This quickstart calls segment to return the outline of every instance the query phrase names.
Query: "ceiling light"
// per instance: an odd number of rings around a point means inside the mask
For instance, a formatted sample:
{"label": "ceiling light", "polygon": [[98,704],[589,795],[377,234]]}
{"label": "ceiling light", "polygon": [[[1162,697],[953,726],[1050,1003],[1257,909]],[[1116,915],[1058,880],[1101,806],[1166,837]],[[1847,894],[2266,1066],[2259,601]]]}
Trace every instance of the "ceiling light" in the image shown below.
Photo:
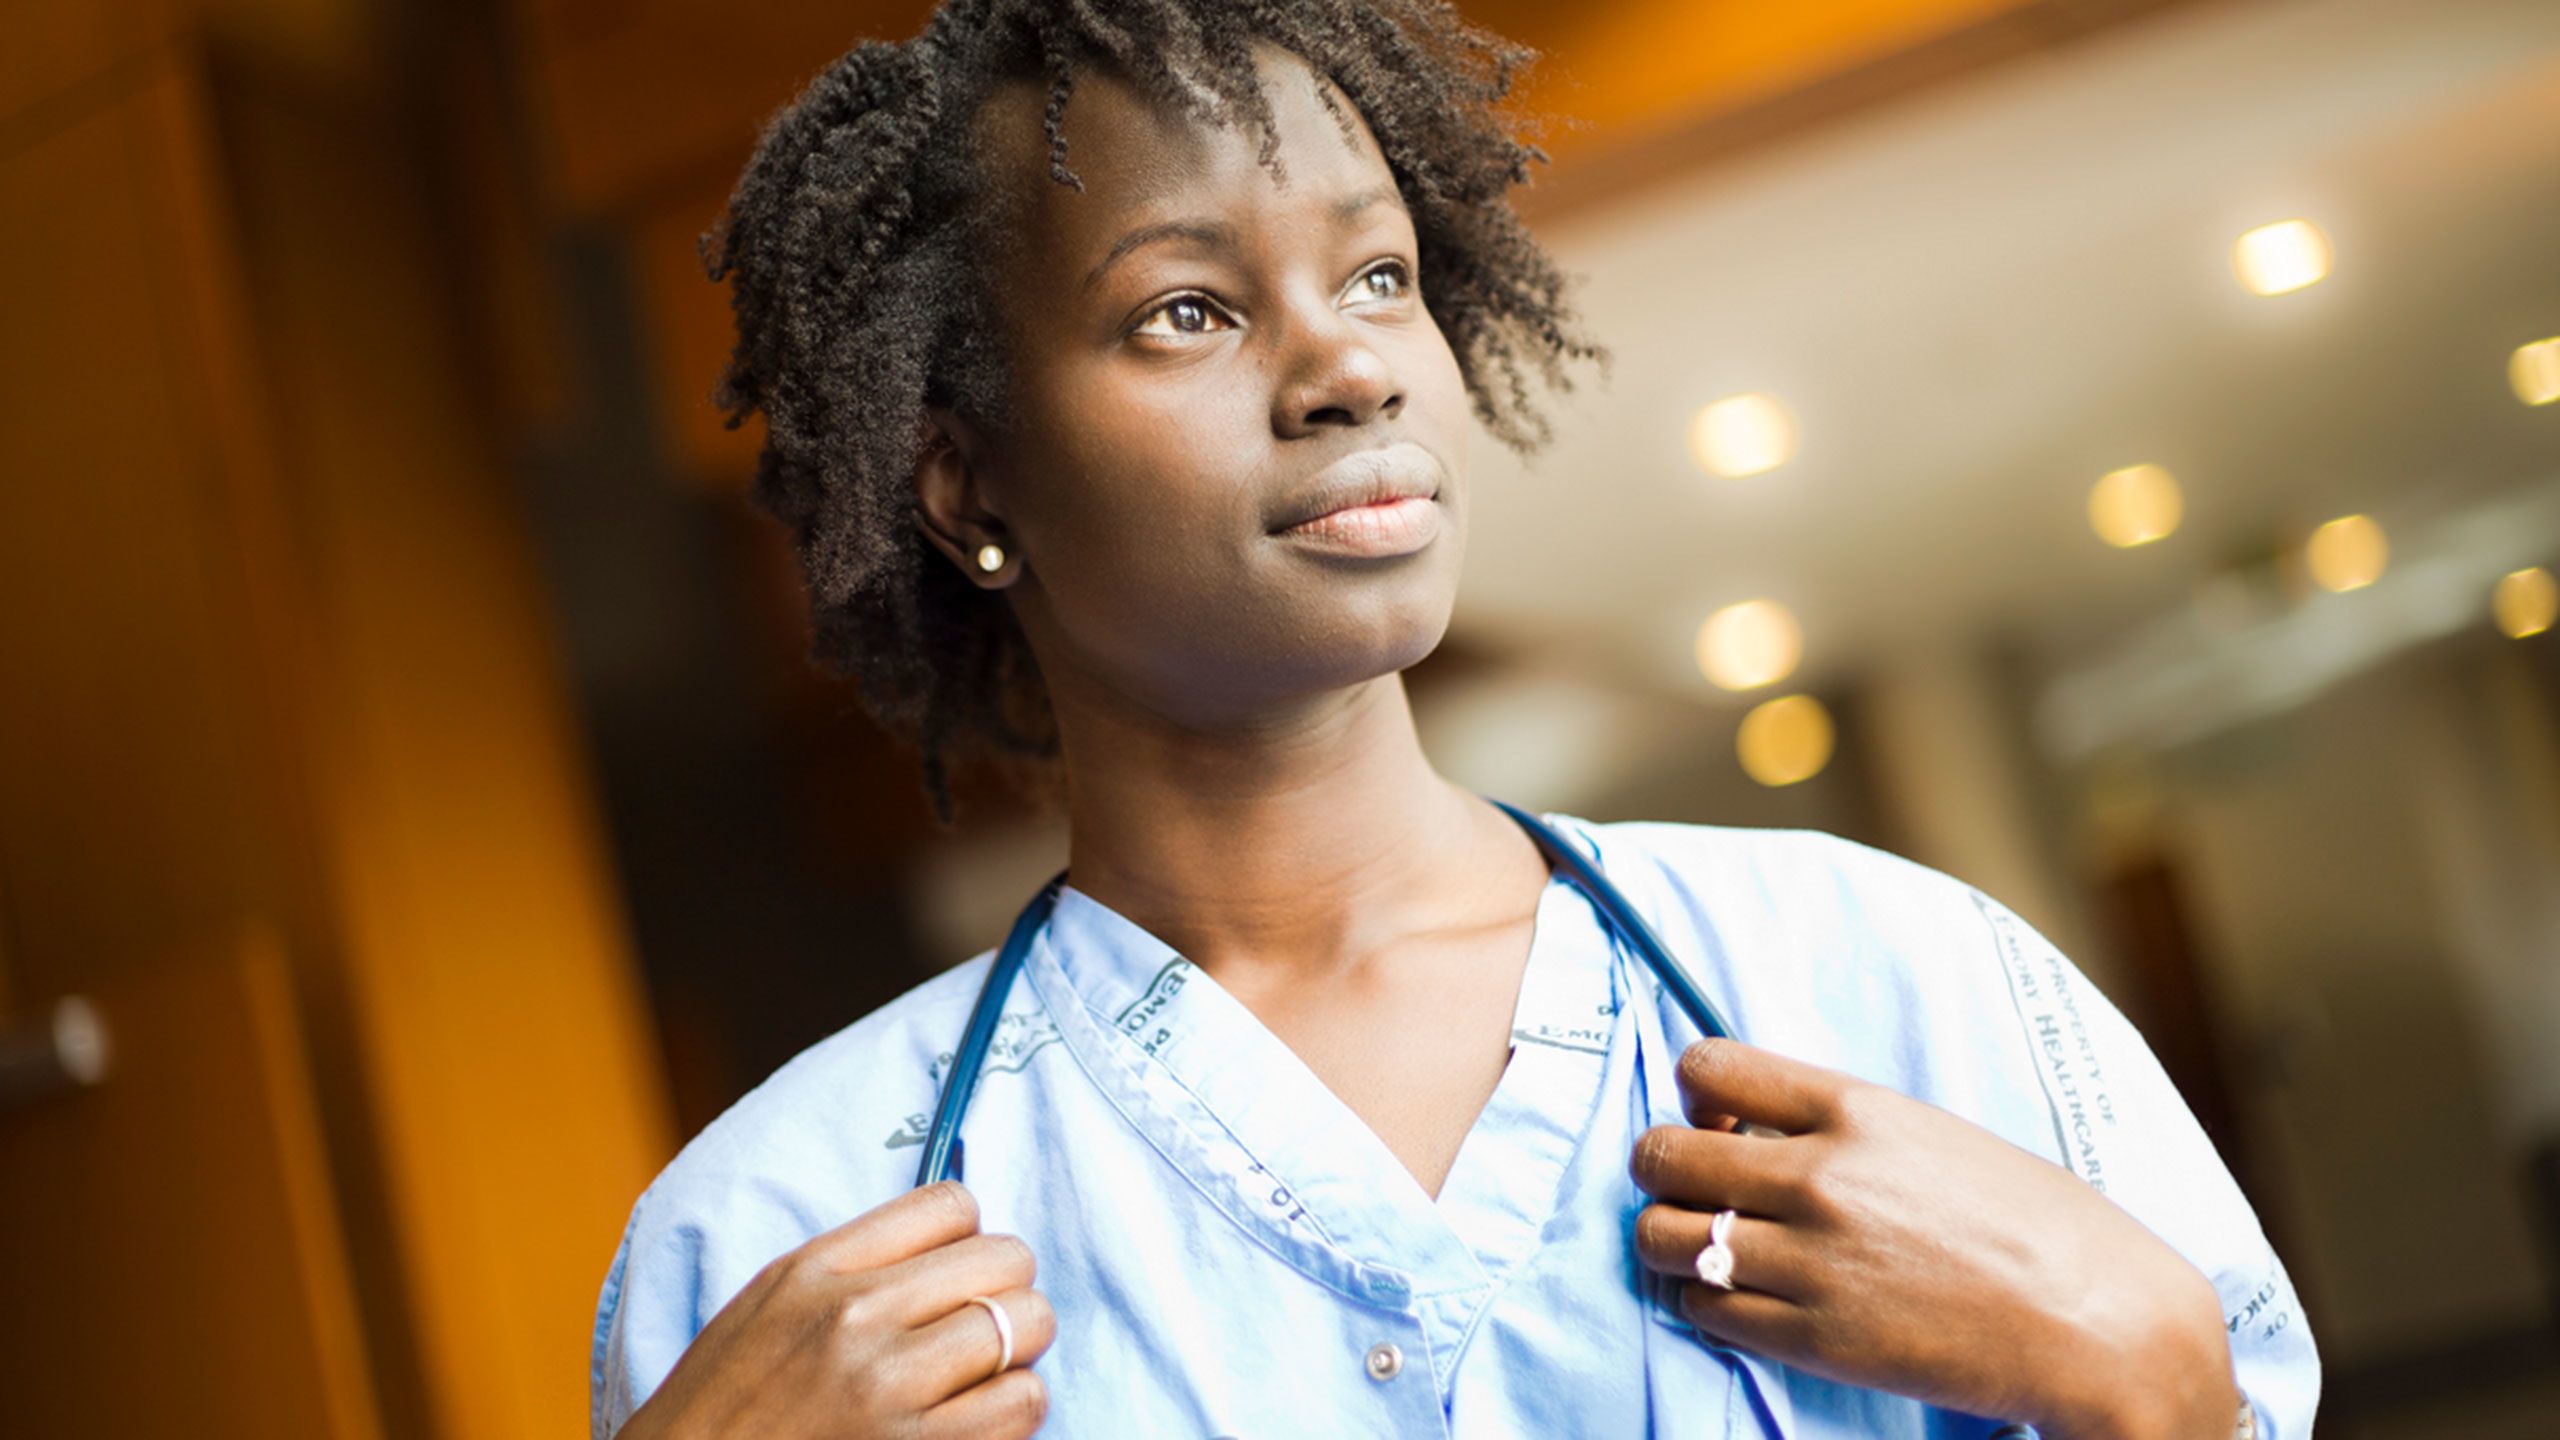
{"label": "ceiling light", "polygon": [[1764,473],[1785,464],[1794,454],[1797,436],[1793,418],[1777,400],[1764,394],[1746,393],[1722,398],[1700,408],[1688,429],[1693,460],[1708,473],[1735,480]]}
{"label": "ceiling light", "polygon": [[2100,478],[2089,495],[2088,508],[2090,521],[2097,534],[2110,545],[2127,549],[2164,538],[2177,528],[2182,514],[2182,495],[2172,474],[2155,464],[2141,464],[2112,471]]}
{"label": "ceiling light", "polygon": [[2499,628],[2509,637],[2521,639],[2546,632],[2560,616],[2560,586],[2548,570],[2538,566],[2514,571],[2501,578],[2493,589],[2492,610]]}
{"label": "ceiling light", "polygon": [[1813,777],[1825,767],[1834,749],[1834,725],[1826,709],[1810,695],[1794,694],[1766,701],[1746,714],[1737,736],[1737,754],[1743,768],[1754,781],[1769,787],[1790,785]]}
{"label": "ceiling light", "polygon": [[2380,577],[2388,561],[2388,546],[2381,527],[2368,516],[2353,514],[2328,521],[2313,532],[2306,548],[2306,562],[2314,582],[2333,592],[2347,592],[2368,586]]}
{"label": "ceiling light", "polygon": [[2233,247],[2232,264],[2242,284],[2258,296],[2274,296],[2298,290],[2323,280],[2329,272],[2331,253],[2328,239],[2308,220],[2290,219],[2252,229],[2240,236]]}
{"label": "ceiling light", "polygon": [[2531,342],[2518,347],[2511,356],[2509,364],[2510,383],[2518,398],[2530,406],[2547,405],[2560,400],[2560,337],[2552,337]]}
{"label": "ceiling light", "polygon": [[1770,599],[1754,599],[1726,606],[1711,614],[1700,628],[1695,648],[1700,671],[1722,689],[1743,691],[1775,683],[1793,672],[1801,657],[1802,639],[1799,624],[1787,607]]}

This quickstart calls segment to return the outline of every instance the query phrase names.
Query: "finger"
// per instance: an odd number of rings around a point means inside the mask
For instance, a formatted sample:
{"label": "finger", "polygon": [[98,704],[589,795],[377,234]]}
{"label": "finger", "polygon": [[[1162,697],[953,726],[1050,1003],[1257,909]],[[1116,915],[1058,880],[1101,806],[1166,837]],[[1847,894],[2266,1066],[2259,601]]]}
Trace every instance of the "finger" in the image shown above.
{"label": "finger", "polygon": [[1781,1363],[1802,1366],[1816,1358],[1819,1347],[1813,1311],[1789,1299],[1752,1289],[1726,1291],[1693,1280],[1679,1289],[1679,1311],[1701,1334],[1719,1342],[1743,1348]]}
{"label": "finger", "polygon": [[806,1242],[801,1251],[834,1270],[849,1272],[885,1267],[978,1232],[980,1214],[974,1196],[957,1182],[944,1181],[914,1189]]}
{"label": "finger", "polygon": [[[1727,1232],[1726,1243],[1733,1256],[1732,1278],[1737,1286],[1792,1299],[1801,1298],[1809,1290],[1806,1268],[1809,1257],[1798,1236],[1784,1224],[1739,1214]],[[1697,1259],[1710,1242],[1713,1215],[1673,1205],[1646,1206],[1637,1216],[1635,1235],[1637,1254],[1646,1268],[1665,1275],[1698,1280]]]}
{"label": "finger", "polygon": [[880,1270],[870,1280],[882,1312],[909,1329],[945,1315],[972,1295],[989,1295],[1030,1286],[1036,1277],[1036,1262],[1028,1245],[1015,1234],[980,1234],[968,1236]]}
{"label": "finger", "polygon": [[1803,1149],[1781,1137],[1747,1136],[1661,1124],[1640,1134],[1630,1152],[1630,1177],[1645,1194],[1711,1211],[1728,1207],[1783,1218],[1793,1215]]}
{"label": "finger", "polygon": [[1710,1038],[1695,1042],[1682,1052],[1675,1071],[1685,1113],[1695,1124],[1730,1116],[1794,1135],[1827,1128],[1837,1121],[1840,1096],[1858,1081],[1842,1073],[1728,1039]]}
{"label": "finger", "polygon": [[[928,1379],[926,1400],[938,1402],[996,1377],[1002,1347],[995,1323],[984,1307],[964,1300],[953,1309],[914,1331],[915,1370]],[[1044,1353],[1055,1336],[1055,1316],[1047,1297],[1034,1289],[1018,1288],[987,1296],[1006,1312],[1013,1332],[1013,1350],[1008,1369],[1028,1368]]]}
{"label": "finger", "polygon": [[972,1387],[928,1409],[919,1417],[917,1434],[925,1440],[971,1440],[992,1436],[994,1440],[1020,1440],[1033,1434],[1046,1417],[1048,1401],[1044,1380],[1031,1370],[1014,1368]]}

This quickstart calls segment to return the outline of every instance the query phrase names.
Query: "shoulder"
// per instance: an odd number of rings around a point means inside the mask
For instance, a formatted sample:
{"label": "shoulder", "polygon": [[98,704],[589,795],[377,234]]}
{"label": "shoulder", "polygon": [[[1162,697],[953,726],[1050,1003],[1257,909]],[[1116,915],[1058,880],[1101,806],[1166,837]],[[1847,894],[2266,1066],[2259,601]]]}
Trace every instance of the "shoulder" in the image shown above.
{"label": "shoulder", "polygon": [[1822,944],[1826,954],[1855,954],[1862,962],[1909,961],[1959,946],[1980,950],[1989,944],[1989,897],[1949,874],[1884,850],[1828,832],[1657,821],[1590,822],[1563,815],[1593,839],[1611,875],[1631,867],[1671,918],[1795,945]]}
{"label": "shoulder", "polygon": [[690,1340],[765,1264],[817,1234],[894,1197],[910,1184],[942,1065],[992,964],[992,949],[927,981],[794,1056],[686,1143],[635,1201],[599,1298],[591,1356],[591,1421],[597,1437],[609,1436],[658,1383]]}
{"label": "shoulder", "polygon": [[1743,871],[1761,878],[1819,879],[1824,882],[1931,888],[1963,886],[1951,876],[1885,850],[1833,833],[1814,829],[1754,827],[1653,820],[1592,821],[1567,815],[1559,816],[1601,841],[1671,869],[1698,873],[1703,878]]}
{"label": "shoulder", "polygon": [[[2005,907],[1954,876],[1871,846],[1824,832],[1643,821],[1579,824],[1598,849],[1602,867],[1724,1008],[1743,1040],[1869,1079],[1947,1107],[2020,1140],[2048,1134],[2031,1060],[2031,1031],[2012,984],[2012,958],[2050,949]],[[2107,1003],[2072,970],[2072,997],[2093,1008]]]}
{"label": "shoulder", "polygon": [[742,1097],[685,1145],[649,1187],[648,1199],[715,1203],[743,1186],[761,1196],[790,1203],[803,1185],[820,1210],[808,1218],[829,1223],[834,1194],[884,1168],[880,1152],[910,1148],[897,1142],[912,1118],[934,1101],[939,1068],[963,1025],[993,960],[988,951],[926,981],[803,1051]]}

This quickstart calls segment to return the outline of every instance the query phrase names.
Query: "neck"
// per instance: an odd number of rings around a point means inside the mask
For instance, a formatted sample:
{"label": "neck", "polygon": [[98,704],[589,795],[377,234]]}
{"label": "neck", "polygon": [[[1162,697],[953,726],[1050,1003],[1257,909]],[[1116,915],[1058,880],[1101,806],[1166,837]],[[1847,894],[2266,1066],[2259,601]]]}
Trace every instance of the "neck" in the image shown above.
{"label": "neck", "polygon": [[1078,707],[1060,712],[1070,802],[1070,883],[1143,927],[1213,975],[1250,971],[1262,979],[1334,975],[1420,930],[1464,924],[1515,871],[1528,838],[1487,802],[1437,775],[1420,748],[1401,675],[1393,673],[1247,725],[1201,731],[1125,710]]}

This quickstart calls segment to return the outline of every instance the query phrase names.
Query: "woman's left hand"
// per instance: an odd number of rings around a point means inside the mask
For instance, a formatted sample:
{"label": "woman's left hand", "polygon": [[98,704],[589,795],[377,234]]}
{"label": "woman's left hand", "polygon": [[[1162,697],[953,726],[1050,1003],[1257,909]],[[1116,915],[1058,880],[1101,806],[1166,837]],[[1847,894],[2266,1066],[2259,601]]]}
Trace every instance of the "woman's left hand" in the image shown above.
{"label": "woman's left hand", "polygon": [[[2218,1300],[2205,1277],[2132,1216],[2076,1176],[1946,1111],[1852,1077],[1729,1040],[1703,1040],[1682,1054],[1677,1073],[1690,1126],[1654,1126],[1638,1138],[1630,1165],[1636,1184],[1657,1200],[1638,1215],[1636,1245],[1647,1268],[1686,1279],[1683,1313],[1703,1333],[1826,1378],[1898,1393],[1969,1414],[2034,1424],[2049,1437],[2175,1437],[2179,1440],[2229,1440],[2240,1403]],[[1702,1284],[1694,1267],[1716,1210],[1740,1212],[1728,1235],[1734,1291]],[[1782,1134],[1738,1133],[1736,1120]]]}

